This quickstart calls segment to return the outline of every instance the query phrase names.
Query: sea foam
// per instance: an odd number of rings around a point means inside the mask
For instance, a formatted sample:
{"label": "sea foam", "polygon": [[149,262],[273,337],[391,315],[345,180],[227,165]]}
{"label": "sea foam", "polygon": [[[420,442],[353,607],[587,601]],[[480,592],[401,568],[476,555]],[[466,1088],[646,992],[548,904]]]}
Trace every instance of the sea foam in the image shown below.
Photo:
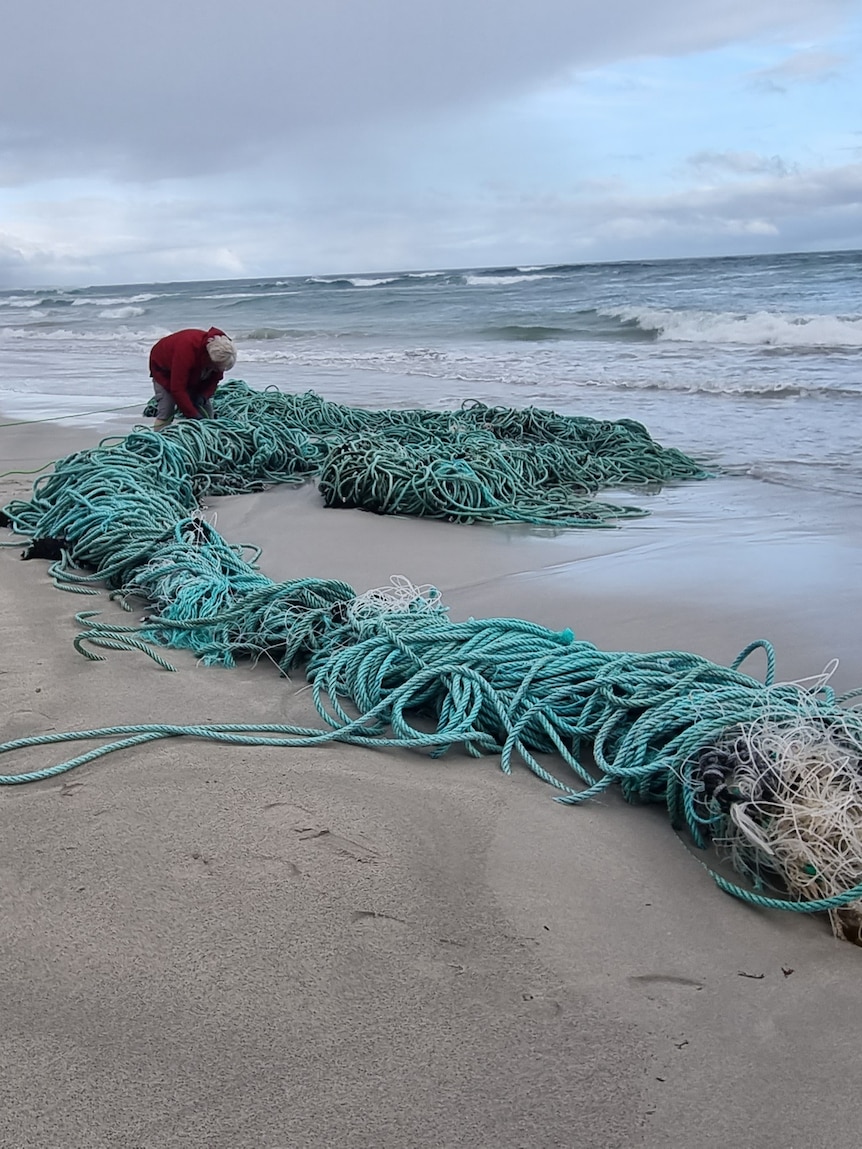
{"label": "sea foam", "polygon": [[763,311],[747,314],[722,312],[628,308],[618,309],[600,309],[598,314],[627,323],[634,323],[642,330],[655,333],[658,340],[694,343],[739,344],[748,346],[814,348],[862,347],[862,317],[827,315],[800,315]]}

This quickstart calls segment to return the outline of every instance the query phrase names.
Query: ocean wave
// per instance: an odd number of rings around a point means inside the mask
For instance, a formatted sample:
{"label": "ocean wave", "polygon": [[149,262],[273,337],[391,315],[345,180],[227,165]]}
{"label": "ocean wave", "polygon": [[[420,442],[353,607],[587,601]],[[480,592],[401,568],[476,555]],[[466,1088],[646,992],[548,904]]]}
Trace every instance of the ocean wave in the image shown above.
{"label": "ocean wave", "polygon": [[29,309],[39,307],[63,307],[72,306],[74,300],[57,295],[46,295],[40,294],[35,296],[14,296],[0,299],[0,305],[18,309]]}
{"label": "ocean wave", "polygon": [[264,298],[288,296],[298,294],[298,290],[269,290],[267,291],[220,293],[215,293],[204,295],[194,296],[195,299],[204,301],[213,300],[232,300],[236,301],[255,300]]}
{"label": "ocean wave", "polygon": [[282,328],[260,327],[236,336],[244,341],[267,341],[285,338],[289,338],[301,334],[298,332],[292,332],[287,329]]}
{"label": "ocean wave", "polygon": [[820,385],[786,384],[764,382],[758,385],[705,379],[699,381],[666,379],[660,380],[594,380],[589,381],[588,386],[604,390],[673,393],[743,399],[774,400],[862,400],[862,389]]}
{"label": "ocean wave", "polygon": [[631,342],[655,342],[656,332],[642,329],[634,320],[623,320],[617,315],[604,314],[595,309],[587,308],[567,314],[565,326],[559,323],[507,324],[482,328],[477,332],[481,337],[493,340],[535,342],[540,342],[557,340]]}
{"label": "ocean wave", "polygon": [[[50,313],[46,310],[40,309],[37,305],[39,301],[37,301],[32,305],[27,305],[26,316],[21,316],[19,321],[25,320],[35,328],[39,326],[36,321],[47,318]],[[24,305],[10,305],[22,307]]]}
{"label": "ocean wave", "polygon": [[[245,332],[241,331],[235,334],[236,339],[243,342],[250,341],[270,341],[280,339],[316,339],[321,337],[322,333],[317,330],[313,330],[278,327],[262,326]],[[338,332],[335,337],[361,337],[360,333],[344,332]]]}
{"label": "ocean wave", "polygon": [[503,286],[534,281],[542,281],[560,277],[556,275],[540,274],[521,274],[514,272],[503,274],[469,274],[464,277],[465,284],[469,286]]}
{"label": "ocean wave", "polygon": [[[821,380],[784,382],[747,372],[735,377],[704,371],[695,375],[688,369],[682,374],[657,377],[655,372],[626,374],[623,362],[605,375],[593,373],[587,363],[574,364],[569,358],[560,366],[551,338],[543,346],[517,355],[489,349],[484,355],[455,348],[369,348],[296,345],[260,342],[242,347],[242,363],[265,365],[288,364],[292,370],[357,371],[431,378],[449,384],[485,385],[492,379],[501,386],[514,388],[548,386],[548,381],[564,375],[567,401],[576,393],[597,395],[654,394],[698,395],[708,398],[781,403],[853,401],[862,400],[862,388],[826,383]],[[510,346],[514,354],[514,346],[528,341],[516,338]]]}
{"label": "ocean wave", "polygon": [[[301,345],[295,348],[263,347],[247,347],[243,345],[241,354],[243,362],[265,364],[288,363],[295,367],[315,369],[338,369],[380,371],[386,373],[425,374],[420,369],[424,364],[439,365],[461,361],[460,357],[451,355],[446,351],[424,347],[399,349],[341,350],[330,347],[310,347]],[[430,371],[431,376],[440,378],[440,371]]]}
{"label": "ocean wave", "polygon": [[362,277],[348,277],[346,282],[357,288],[382,286],[396,282],[403,277],[399,276],[391,276],[378,278]]}
{"label": "ocean wave", "polygon": [[317,284],[325,286],[361,288],[372,288],[391,284],[413,277],[406,275],[394,275],[377,277],[365,276],[309,277],[304,281],[308,284]]}
{"label": "ocean wave", "polygon": [[164,328],[153,328],[147,331],[136,331],[121,327],[112,331],[76,331],[63,328],[55,328],[50,330],[29,328],[1,327],[0,332],[0,339],[7,339],[11,341],[26,340],[38,345],[43,340],[53,342],[57,341],[70,342],[121,343],[134,344],[145,343],[149,344],[167,334]]}
{"label": "ocean wave", "polygon": [[750,346],[830,349],[862,347],[862,317],[830,315],[797,315],[763,311],[747,314],[702,311],[623,308],[619,309],[599,309],[598,314],[618,321],[624,325],[634,325],[659,341],[694,343],[734,344]]}
{"label": "ocean wave", "polygon": [[86,297],[79,297],[71,301],[73,306],[78,307],[85,306],[118,307],[148,302],[155,299],[164,298],[177,293],[142,293],[125,297],[100,297],[96,296]]}
{"label": "ocean wave", "polygon": [[768,484],[838,495],[862,496],[862,475],[853,467],[830,459],[816,462],[793,459],[786,460],[777,459],[768,461],[745,464],[725,469],[726,473],[739,474]]}
{"label": "ocean wave", "polygon": [[107,319],[124,319],[136,317],[144,315],[147,309],[137,306],[122,306],[124,307],[109,308],[99,312],[99,317]]}
{"label": "ocean wave", "polygon": [[373,287],[395,282],[401,277],[397,276],[375,278],[369,277],[351,277],[345,276],[325,277],[313,276],[304,281],[309,284],[318,284],[324,286],[343,287]]}
{"label": "ocean wave", "polygon": [[358,276],[354,279],[349,279],[347,283],[352,283],[354,287],[382,287],[386,284],[391,284],[398,283],[399,279],[404,278],[401,276],[384,276],[379,279],[363,279]]}
{"label": "ocean wave", "polygon": [[565,328],[537,325],[523,325],[511,324],[498,327],[492,327],[484,329],[481,334],[487,338],[505,341],[541,342],[572,338],[573,332]]}

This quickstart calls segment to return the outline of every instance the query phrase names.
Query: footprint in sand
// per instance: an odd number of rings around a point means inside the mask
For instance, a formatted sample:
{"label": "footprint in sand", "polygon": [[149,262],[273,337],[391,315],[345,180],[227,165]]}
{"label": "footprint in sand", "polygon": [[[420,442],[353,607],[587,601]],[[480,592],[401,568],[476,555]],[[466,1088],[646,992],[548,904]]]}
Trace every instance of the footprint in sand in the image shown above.
{"label": "footprint in sand", "polygon": [[372,846],[349,839],[333,832],[326,828],[321,828],[307,823],[293,826],[294,832],[299,835],[299,841],[316,843],[339,856],[349,858],[361,863],[370,863],[376,861],[378,857],[378,851]]}
{"label": "footprint in sand", "polygon": [[379,920],[386,922],[393,922],[403,925],[407,924],[404,920],[392,915],[374,911],[359,910],[351,912],[351,924],[357,924],[370,921]]}
{"label": "footprint in sand", "polygon": [[659,973],[648,973],[630,976],[627,980],[632,987],[644,990],[646,999],[654,1002],[659,1001],[667,1002],[680,1000],[680,994],[684,993],[687,997],[690,991],[698,992],[704,989],[704,983],[696,979],[679,975]]}
{"label": "footprint in sand", "polygon": [[369,843],[348,838],[318,823],[310,812],[295,804],[285,801],[276,801],[263,806],[263,812],[268,821],[272,821],[292,831],[301,843],[312,843],[317,847],[321,847],[330,853],[362,863],[370,863],[378,860],[380,852],[377,848]]}

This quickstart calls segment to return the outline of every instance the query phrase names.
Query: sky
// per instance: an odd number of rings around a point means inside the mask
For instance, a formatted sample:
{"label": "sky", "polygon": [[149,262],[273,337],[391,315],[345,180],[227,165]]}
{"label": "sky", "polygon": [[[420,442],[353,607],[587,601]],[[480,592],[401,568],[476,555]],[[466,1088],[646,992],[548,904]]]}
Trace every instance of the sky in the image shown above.
{"label": "sky", "polygon": [[862,0],[371,0],[152,0],[131,6],[115,0],[0,0],[3,65],[0,69],[0,287],[144,282],[827,250],[862,247]]}

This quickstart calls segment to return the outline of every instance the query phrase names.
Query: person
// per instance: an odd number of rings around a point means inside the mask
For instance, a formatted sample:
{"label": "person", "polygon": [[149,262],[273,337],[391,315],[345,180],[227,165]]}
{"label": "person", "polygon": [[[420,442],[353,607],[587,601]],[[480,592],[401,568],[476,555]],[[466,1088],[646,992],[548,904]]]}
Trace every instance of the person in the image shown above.
{"label": "person", "polygon": [[177,409],[187,418],[199,419],[213,416],[212,397],[225,372],[231,370],[236,362],[237,354],[234,342],[220,329],[212,327],[206,331],[198,329],[185,329],[166,336],[158,341],[150,350],[149,365],[157,406],[157,414],[153,430],[160,430],[170,424]]}

